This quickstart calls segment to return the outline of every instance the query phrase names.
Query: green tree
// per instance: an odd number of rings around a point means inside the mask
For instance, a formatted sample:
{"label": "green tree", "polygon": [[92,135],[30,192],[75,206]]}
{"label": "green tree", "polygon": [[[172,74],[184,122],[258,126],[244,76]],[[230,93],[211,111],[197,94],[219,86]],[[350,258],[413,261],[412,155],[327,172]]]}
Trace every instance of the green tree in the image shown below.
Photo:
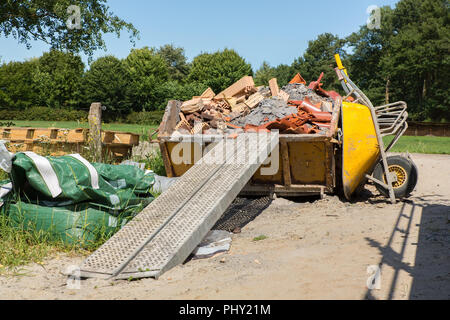
{"label": "green tree", "polygon": [[167,63],[169,70],[169,76],[171,80],[181,81],[185,79],[189,72],[189,65],[185,56],[184,49],[180,47],[176,47],[171,44],[167,44],[162,46],[158,49],[157,53],[163,57]]}
{"label": "green tree", "polygon": [[79,107],[82,100],[82,79],[84,72],[84,64],[79,56],[69,53],[53,50],[49,52],[45,53],[39,58],[37,67],[34,74],[30,75],[33,81],[33,87],[39,95],[37,105],[59,108],[75,108]]}
{"label": "green tree", "polygon": [[349,59],[350,63],[350,75],[375,104],[403,100],[408,103],[408,108],[411,118],[418,120],[430,119],[437,121],[450,119],[450,92],[448,86],[450,74],[450,30],[449,26],[450,14],[448,0],[400,0],[394,9],[387,7],[381,8],[381,28],[370,30],[365,26],[348,37],[348,43],[353,52]]}
{"label": "green tree", "polygon": [[350,35],[347,39],[347,43],[353,52],[348,59],[349,63],[348,67],[350,76],[374,103],[379,105],[389,100],[389,96],[394,89],[391,84],[391,80],[390,70],[384,70],[381,63],[382,57],[391,57],[391,39],[394,33],[393,20],[393,11],[389,6],[381,7],[381,20],[380,29],[370,29],[365,25],[361,27],[358,31]]}
{"label": "green tree", "polygon": [[390,74],[392,86],[395,90],[392,94],[396,100],[405,100],[408,104],[410,112],[417,120],[429,119],[437,121],[444,120],[450,120],[450,30],[449,26],[450,16],[450,6],[448,0],[401,0],[395,8],[393,21],[394,31],[390,40],[391,50],[389,55],[384,55],[381,60],[382,67],[385,74]]}
{"label": "green tree", "polygon": [[127,103],[133,106],[133,110],[138,111],[148,111],[157,110],[163,108],[165,100],[159,91],[161,87],[169,78],[169,69],[165,59],[152,48],[145,47],[141,49],[133,49],[124,62],[127,73],[130,80],[127,92]]}
{"label": "green tree", "polygon": [[105,118],[116,119],[122,117],[131,111],[131,107],[129,102],[126,98],[126,94],[129,87],[129,78],[127,74],[127,70],[122,61],[113,56],[106,56],[98,59],[91,64],[90,68],[85,74],[83,81],[84,92],[85,100],[87,105],[93,102],[100,102],[107,107],[107,111],[104,114]]}
{"label": "green tree", "polygon": [[292,79],[295,76],[296,72],[294,72],[290,66],[283,64],[279,64],[275,69],[275,75],[277,79],[278,83],[280,87],[287,85]]}
{"label": "green tree", "polygon": [[178,100],[183,101],[190,100],[194,96],[198,96],[202,93],[207,89],[206,85],[200,82],[191,82],[181,83],[177,81],[171,80],[162,84],[159,90],[160,97],[159,100],[163,102],[162,106],[166,107],[168,100]]}
{"label": "green tree", "polygon": [[309,42],[308,47],[302,57],[297,58],[293,63],[291,67],[293,73],[299,72],[307,82],[318,80],[317,79],[323,71],[324,73],[324,77],[322,81],[324,84],[324,88],[330,90],[338,90],[342,88],[338,81],[334,70],[335,66],[334,59],[334,54],[339,53],[344,62],[347,56],[345,50],[343,49],[345,45],[345,40],[329,33],[325,33],[318,36],[318,38]]}
{"label": "green tree", "polygon": [[38,99],[38,96],[33,87],[33,83],[31,75],[35,72],[38,64],[38,59],[32,59],[24,62],[15,62],[5,63],[0,66],[0,109],[4,109],[11,110],[15,109],[22,110],[34,105]]}
{"label": "green tree", "polygon": [[[122,20],[110,12],[105,0],[2,0],[0,4],[0,36],[13,37],[30,48],[30,40],[40,40],[51,45],[52,49],[67,50],[74,52],[83,52],[90,55],[99,48],[105,48],[105,43],[101,34],[108,33],[116,33],[118,37],[122,29],[130,32],[130,41],[139,34],[133,25]],[[71,5],[76,5],[80,10],[80,28],[67,28],[67,20],[76,21],[71,18],[77,12],[68,10]]]}
{"label": "green tree", "polygon": [[250,64],[246,63],[246,61],[233,50],[225,49],[225,50],[212,53],[203,53],[194,58],[188,78],[188,81],[196,81],[204,83],[207,86],[212,88],[217,94],[244,76],[249,75],[253,75],[252,69]]}
{"label": "green tree", "polygon": [[280,87],[282,87],[289,83],[289,82],[293,77],[295,75],[292,70],[291,66],[286,65],[282,64],[276,67],[271,67],[268,62],[264,61],[260,68],[256,72],[254,77],[256,86],[264,85],[268,85],[269,80],[273,78],[277,78],[277,81]]}
{"label": "green tree", "polygon": [[258,86],[263,86],[261,85],[267,86],[269,81],[270,80],[275,77],[276,77],[276,72],[274,68],[270,66],[268,62],[264,61],[261,66],[255,73],[254,77],[255,85]]}

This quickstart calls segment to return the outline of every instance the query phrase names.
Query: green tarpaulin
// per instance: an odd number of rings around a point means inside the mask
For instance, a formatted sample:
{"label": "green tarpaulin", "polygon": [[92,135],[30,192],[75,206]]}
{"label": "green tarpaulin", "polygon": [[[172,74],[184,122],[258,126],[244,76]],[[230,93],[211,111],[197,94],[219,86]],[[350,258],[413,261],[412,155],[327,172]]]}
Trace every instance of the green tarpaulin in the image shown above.
{"label": "green tarpaulin", "polygon": [[78,244],[82,246],[87,246],[102,237],[107,237],[119,229],[131,218],[138,213],[153,200],[150,190],[154,183],[154,174],[145,172],[137,167],[126,165],[113,165],[90,163],[78,155],[74,155],[58,157],[42,157],[32,153],[18,153],[13,157],[10,175],[13,191],[3,197],[2,214],[9,216],[9,220],[16,228],[31,231],[45,231],[56,240],[62,240],[69,244]]}

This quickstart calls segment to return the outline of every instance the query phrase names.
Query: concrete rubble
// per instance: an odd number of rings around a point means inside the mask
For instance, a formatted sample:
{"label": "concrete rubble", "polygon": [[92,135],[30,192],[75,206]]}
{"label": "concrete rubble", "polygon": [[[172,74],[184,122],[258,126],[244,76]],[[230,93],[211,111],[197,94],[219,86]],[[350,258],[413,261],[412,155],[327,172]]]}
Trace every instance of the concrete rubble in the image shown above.
{"label": "concrete rubble", "polygon": [[304,98],[309,98],[310,101],[315,104],[320,103],[325,99],[325,100],[329,100],[329,98],[325,98],[320,96],[311,89],[308,89],[307,85],[301,84],[288,84],[282,88],[282,90],[289,94],[289,100],[294,101],[302,101],[306,99]]}
{"label": "concrete rubble", "polygon": [[257,108],[253,109],[248,115],[237,118],[231,122],[235,125],[243,127],[248,124],[258,126],[263,123],[270,121],[274,121],[279,118],[280,119],[290,115],[298,112],[297,108],[289,106],[286,102],[278,98],[270,98],[262,101]]}

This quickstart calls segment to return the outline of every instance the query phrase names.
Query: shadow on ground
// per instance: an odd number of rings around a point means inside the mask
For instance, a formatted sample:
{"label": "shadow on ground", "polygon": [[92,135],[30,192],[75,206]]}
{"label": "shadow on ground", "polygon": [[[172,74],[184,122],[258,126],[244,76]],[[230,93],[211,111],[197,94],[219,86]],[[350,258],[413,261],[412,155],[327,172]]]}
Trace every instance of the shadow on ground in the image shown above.
{"label": "shadow on ground", "polygon": [[[394,294],[399,290],[403,290],[398,282],[400,271],[406,271],[413,279],[409,294],[409,299],[450,299],[450,225],[448,220],[450,212],[450,206],[443,204],[432,204],[432,200],[443,196],[434,195],[413,198],[413,200],[406,200],[403,204],[387,244],[383,245],[374,239],[366,238],[369,244],[379,250],[382,255],[380,263],[381,273],[384,266],[389,266],[395,270],[389,289],[388,300],[394,299]],[[413,227],[419,227],[418,243],[412,243],[416,248],[415,262],[413,266],[402,263],[409,238],[410,232]],[[395,251],[392,246],[394,238],[400,232],[402,240],[400,251]],[[415,215],[419,214],[422,209],[420,225],[413,225],[413,219]],[[408,219],[407,227],[403,229],[398,226],[402,218]],[[365,299],[375,299],[370,290],[366,291]]]}

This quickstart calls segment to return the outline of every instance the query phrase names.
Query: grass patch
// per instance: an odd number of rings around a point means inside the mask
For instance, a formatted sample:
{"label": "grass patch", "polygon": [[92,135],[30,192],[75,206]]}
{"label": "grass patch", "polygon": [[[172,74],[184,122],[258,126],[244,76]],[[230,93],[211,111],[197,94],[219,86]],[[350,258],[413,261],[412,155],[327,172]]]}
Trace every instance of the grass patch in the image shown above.
{"label": "grass patch", "polygon": [[87,251],[78,247],[65,245],[61,242],[54,241],[50,240],[50,234],[43,231],[29,231],[12,226],[9,219],[6,215],[0,215],[0,275],[18,275],[23,273],[23,266],[32,263],[42,264],[44,259],[57,253],[64,252],[81,253]]}
{"label": "grass patch", "polygon": [[[407,152],[411,153],[434,154],[450,154],[450,137],[444,137],[424,136],[420,137],[412,136],[404,136],[400,138],[400,139],[391,151],[392,152]],[[383,139],[386,145],[394,138],[390,136]]]}
{"label": "grass patch", "polygon": [[[62,128],[66,129],[87,128],[90,126],[87,122],[67,121],[17,121],[12,121],[16,127],[27,127],[50,128]],[[138,134],[140,134],[143,140],[148,139],[148,135],[158,127],[157,125],[142,125],[134,124],[112,123],[102,123],[102,129],[108,131],[113,131],[128,132]],[[0,122],[11,122],[8,120],[0,120]]]}
{"label": "grass patch", "polygon": [[[114,231],[103,226],[91,232],[94,236],[91,240],[81,241],[68,241],[57,229],[56,225],[53,225],[47,229],[40,223],[41,227],[37,227],[29,213],[34,210],[28,209],[28,213],[22,212],[18,213],[11,209],[13,204],[17,207],[22,200],[9,198],[4,200],[0,209],[0,275],[24,275],[24,266],[31,263],[43,264],[44,259],[55,255],[59,253],[74,254],[87,254],[93,252],[109,239],[113,233],[119,230],[120,226]],[[48,220],[44,218],[44,223]],[[71,227],[68,223],[66,227]],[[0,180],[0,183],[6,182]],[[42,211],[42,214],[48,214]]]}
{"label": "grass patch", "polygon": [[76,243],[70,244],[56,238],[50,231],[42,230],[38,230],[30,227],[26,228],[23,225],[15,223],[5,214],[0,214],[0,275],[18,275],[23,274],[23,266],[32,263],[42,264],[45,259],[59,253],[74,254],[88,254],[93,252],[109,239],[112,234],[103,232],[99,229],[96,240],[91,242],[85,243],[83,247]]}
{"label": "grass patch", "polygon": [[254,243],[255,242],[264,240],[268,238],[268,237],[264,235],[260,235],[260,236],[253,238]]}

